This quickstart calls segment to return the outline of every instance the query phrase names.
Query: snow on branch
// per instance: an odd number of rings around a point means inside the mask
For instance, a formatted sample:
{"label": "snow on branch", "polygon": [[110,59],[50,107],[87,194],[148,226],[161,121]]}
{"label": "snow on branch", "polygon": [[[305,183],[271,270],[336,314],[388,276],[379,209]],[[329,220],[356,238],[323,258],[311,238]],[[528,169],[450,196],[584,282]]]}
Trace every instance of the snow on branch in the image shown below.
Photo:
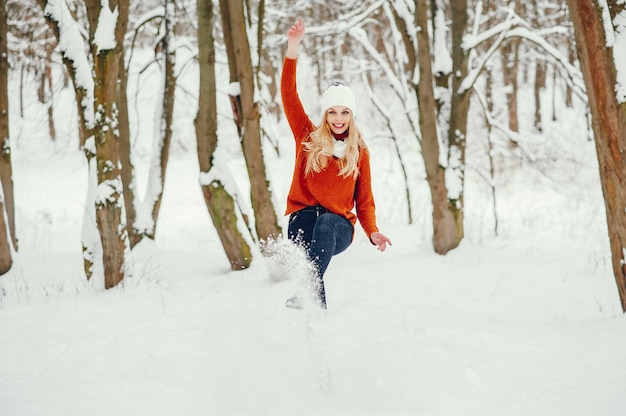
{"label": "snow on branch", "polygon": [[61,53],[65,60],[70,61],[74,70],[74,78],[75,88],[84,90],[86,95],[85,102],[80,103],[86,109],[85,116],[88,126],[92,126],[94,113],[93,104],[94,82],[91,76],[91,67],[87,55],[87,47],[82,35],[82,29],[80,25],[73,17],[65,1],[61,0],[51,0],[47,2],[44,13],[58,28],[58,43]]}
{"label": "snow on branch", "polygon": [[165,9],[163,6],[159,6],[152,9],[148,12],[140,16],[137,20],[133,22],[134,29],[126,34],[125,37],[128,38],[132,37],[131,43],[130,52],[127,59],[126,66],[128,69],[133,58],[135,48],[135,44],[141,28],[153,20],[158,19],[164,19],[165,15]]}
{"label": "snow on branch", "polygon": [[117,195],[122,195],[123,189],[120,177],[113,179],[105,180],[98,185],[96,199],[95,198],[96,205],[120,204],[120,199]]}
{"label": "snow on branch", "polygon": [[[493,43],[489,49],[484,55],[480,63],[471,68],[468,74],[461,84],[458,93],[463,94],[471,88],[472,88],[483,69],[492,56],[498,49],[504,40],[505,40],[507,31],[502,31],[499,35],[497,40]],[[470,50],[475,52],[475,47]]]}
{"label": "snow on branch", "polygon": [[402,84],[393,71],[393,70],[385,59],[376,49],[371,43],[365,30],[361,27],[355,26],[350,29],[349,33],[352,38],[358,41],[374,60],[385,74],[385,75],[394,91],[401,97],[404,96]]}
{"label": "snow on branch", "polygon": [[483,58],[480,63],[471,68],[467,76],[462,83],[458,92],[461,94],[469,90],[474,84],[480,73],[490,58],[504,40],[517,37],[524,39],[533,43],[540,47],[560,65],[564,69],[570,84],[574,90],[581,98],[585,98],[585,92],[584,83],[579,70],[574,66],[568,62],[567,58],[562,55],[559,50],[546,41],[544,37],[549,34],[560,33],[567,33],[565,28],[561,27],[557,27],[546,30],[533,30],[527,26],[525,22],[513,14],[509,19],[478,35],[470,35],[466,36],[463,42],[463,48],[467,50],[473,50],[482,43],[495,36],[499,36],[493,44]]}
{"label": "snow on branch", "polygon": [[546,41],[541,35],[526,28],[517,27],[507,33],[507,38],[519,37],[527,40],[535,44],[540,47],[558,63],[564,69],[566,74],[569,78],[571,85],[576,93],[583,98],[586,96],[584,82],[580,72],[576,67],[569,63],[567,58],[562,55],[559,50]]}
{"label": "snow on branch", "polygon": [[485,96],[481,92],[474,88],[473,96],[476,97],[483,111],[485,118],[485,120],[490,129],[494,128],[502,133],[510,140],[518,145],[518,149],[521,151],[528,161],[534,162],[535,160],[530,153],[526,151],[524,144],[526,141],[523,135],[518,132],[512,131],[508,126],[498,121],[488,109],[487,100]]}
{"label": "snow on branch", "polygon": [[133,22],[133,26],[135,30],[145,25],[151,21],[158,18],[164,18],[165,14],[165,8],[162,6],[158,6],[151,9],[147,12],[140,16]]}
{"label": "snow on branch", "polygon": [[361,23],[369,18],[369,16],[385,4],[389,0],[379,0],[371,4],[366,10],[355,10],[321,26],[308,27],[306,30],[308,34],[317,35],[331,35],[339,33],[345,33],[350,32],[351,28],[356,27]]}
{"label": "snow on branch", "polygon": [[598,2],[602,10],[602,14],[605,32],[606,42],[606,46],[612,48],[616,71],[617,80],[615,88],[617,103],[626,103],[626,56],[623,52],[626,48],[626,8],[617,13],[611,22],[611,14],[606,0],[601,0]]}
{"label": "snow on branch", "polygon": [[[396,0],[393,4],[393,9],[395,14],[403,21],[405,25],[407,34],[413,46],[414,50],[418,50],[417,32],[423,29],[416,25],[414,16],[415,12],[415,4],[410,2]],[[394,19],[390,18],[389,19],[392,23]],[[414,72],[419,73],[419,70]],[[389,6],[386,3],[385,6]]]}
{"label": "snow on branch", "polygon": [[514,14],[510,14],[507,19],[488,29],[478,34],[466,35],[463,39],[462,48],[469,51],[474,49],[479,45],[496,36],[511,29],[512,27],[527,24],[521,18]]}
{"label": "snow on branch", "polygon": [[101,0],[101,7],[97,27],[95,31],[93,41],[97,48],[98,53],[104,50],[111,50],[115,48],[117,44],[115,37],[115,30],[118,19],[118,8],[111,10],[108,0]]}

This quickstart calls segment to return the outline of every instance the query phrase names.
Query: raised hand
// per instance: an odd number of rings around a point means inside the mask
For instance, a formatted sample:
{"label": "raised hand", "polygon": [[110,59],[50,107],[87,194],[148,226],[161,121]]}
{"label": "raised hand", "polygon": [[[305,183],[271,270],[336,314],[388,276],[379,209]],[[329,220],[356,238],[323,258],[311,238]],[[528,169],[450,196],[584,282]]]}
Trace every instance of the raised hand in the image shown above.
{"label": "raised hand", "polygon": [[288,42],[292,42],[299,43],[303,39],[305,31],[305,27],[301,17],[299,17],[296,21],[287,32]]}
{"label": "raised hand", "polygon": [[296,59],[299,45],[304,36],[305,31],[305,27],[301,17],[300,16],[287,32],[288,45],[287,48],[286,57],[290,59]]}

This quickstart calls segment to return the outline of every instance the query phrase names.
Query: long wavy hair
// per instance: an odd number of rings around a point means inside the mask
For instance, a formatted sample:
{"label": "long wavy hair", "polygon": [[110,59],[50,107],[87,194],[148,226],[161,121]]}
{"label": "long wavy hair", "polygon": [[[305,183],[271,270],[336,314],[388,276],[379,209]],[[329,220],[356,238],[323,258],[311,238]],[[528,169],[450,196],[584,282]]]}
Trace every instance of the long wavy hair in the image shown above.
{"label": "long wavy hair", "polygon": [[[305,175],[309,175],[312,172],[319,172],[327,167],[329,159],[333,157],[334,146],[333,141],[333,136],[327,122],[327,113],[324,113],[321,123],[315,130],[310,133],[310,140],[304,142],[305,151],[308,152],[305,170]],[[368,149],[362,135],[355,122],[353,116],[351,116],[348,125],[348,135],[345,140],[347,145],[345,155],[338,160],[340,165],[340,169],[339,174],[345,178],[349,176],[357,177],[359,173],[358,165],[359,153],[359,149]]]}

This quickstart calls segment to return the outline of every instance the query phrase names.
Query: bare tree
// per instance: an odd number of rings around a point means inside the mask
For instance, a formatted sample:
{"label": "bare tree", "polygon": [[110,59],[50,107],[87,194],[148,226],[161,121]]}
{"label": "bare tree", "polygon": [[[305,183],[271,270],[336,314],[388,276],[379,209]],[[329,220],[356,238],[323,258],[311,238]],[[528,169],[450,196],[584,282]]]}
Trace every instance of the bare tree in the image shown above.
{"label": "bare tree", "polygon": [[[509,129],[514,132],[519,132],[518,105],[518,79],[520,72],[519,66],[520,62],[520,52],[521,38],[512,38],[502,44],[500,54],[502,61],[502,67],[503,79],[505,87],[504,90],[506,95],[509,120]],[[518,16],[521,14],[522,2],[519,0],[514,0],[514,11]],[[511,145],[516,145],[512,141]]]}
{"label": "bare tree", "polygon": [[240,230],[242,221],[237,214],[235,202],[225,186],[225,181],[219,178],[220,174],[225,175],[225,171],[214,166],[214,153],[218,143],[217,130],[217,114],[215,68],[215,50],[213,32],[214,9],[212,0],[197,0],[198,26],[198,53],[200,78],[198,112],[194,123],[196,131],[198,156],[201,175],[201,186],[205,202],[220,239],[233,270],[241,270],[249,267],[252,260],[250,247],[243,235],[247,230]]}
{"label": "bare tree", "polygon": [[[433,242],[435,253],[444,254],[458,245],[462,238],[462,210],[455,200],[451,202],[446,184],[446,169],[439,163],[440,153],[439,138],[441,134],[435,109],[443,107],[435,105],[434,79],[432,66],[433,58],[433,52],[430,46],[431,42],[428,26],[428,0],[415,0],[415,21],[420,30],[417,32],[415,44],[406,43],[406,47],[416,47],[418,68],[412,69],[419,71],[419,82],[415,87],[419,110],[419,118],[422,154],[431,195],[433,210]],[[454,34],[462,36],[466,26],[459,19],[466,5],[464,0],[458,2],[453,14],[456,18],[452,25]],[[455,146],[463,146],[458,150],[464,150],[463,136],[454,135]],[[459,55],[455,66],[459,68],[462,64],[463,57]],[[452,85],[458,85],[460,81],[456,76]],[[460,214],[461,227],[457,227],[457,218]],[[458,54],[463,54],[459,44],[456,49]],[[462,194],[457,198],[458,204],[462,203]],[[461,100],[452,100],[458,106]],[[447,131],[453,131],[450,126]],[[466,68],[462,74],[467,73]]]}
{"label": "bare tree", "polygon": [[127,95],[128,73],[128,68],[124,54],[120,54],[119,70],[117,88],[117,99],[119,144],[118,148],[120,165],[121,165],[120,176],[123,187],[123,196],[129,242],[131,249],[141,240],[141,236],[135,226],[137,211],[135,205],[136,197],[135,192],[136,188],[135,183],[135,169],[132,162],[131,153],[131,140],[129,114]]}
{"label": "bare tree", "polygon": [[[105,287],[110,289],[122,281],[126,272],[125,267],[125,257],[128,246],[127,234],[123,214],[123,187],[120,176],[117,126],[119,122],[117,105],[118,95],[118,81],[121,68],[124,38],[128,21],[129,0],[110,0],[108,4],[95,0],[85,0],[89,27],[90,49],[93,60],[94,86],[94,116],[93,136],[95,144],[97,165],[98,191],[96,198],[96,219],[103,250],[103,263]],[[99,19],[111,19],[115,26],[111,33],[99,33],[104,39],[96,39],[96,31],[102,30]]]}
{"label": "bare tree", "polygon": [[40,71],[40,79],[38,93],[39,102],[47,106],[47,112],[49,136],[52,140],[56,140],[56,131],[53,114],[54,116],[53,106],[54,108],[52,73],[52,55],[53,51],[56,46],[54,43],[45,43],[45,58],[42,64],[43,68]]}
{"label": "bare tree", "polygon": [[240,89],[239,103],[242,137],[242,147],[250,182],[251,193],[250,198],[254,214],[255,228],[258,240],[263,241],[277,237],[281,232],[273,202],[265,167],[261,137],[258,103],[255,96],[255,74],[253,70],[243,4],[242,0],[220,0],[220,7],[225,44],[229,61],[231,83],[239,83]]}
{"label": "bare tree", "polygon": [[1,148],[0,161],[0,181],[2,185],[2,191],[0,195],[0,275],[6,273],[12,266],[11,244],[16,246],[15,231],[14,207],[12,173],[9,125],[9,108],[8,75],[9,71],[8,58],[8,44],[7,40],[8,30],[8,23],[7,2],[3,1],[0,7],[0,144]]}
{"label": "bare tree", "polygon": [[622,96],[618,98],[616,91],[616,60],[615,55],[624,51],[615,51],[612,44],[616,30],[615,26],[604,24],[603,12],[612,19],[620,13],[624,14],[625,3],[614,0],[610,0],[603,8],[596,0],[589,2],[568,0],[570,15],[574,26],[577,51],[585,82],[591,115],[606,211],[613,269],[623,311],[626,312],[626,239],[626,217],[624,209],[626,205],[626,132],[626,92],[621,91]]}
{"label": "bare tree", "polygon": [[[120,174],[123,184],[124,204],[128,228],[129,243],[132,249],[145,236],[154,238],[162,194],[172,133],[171,127],[174,104],[174,93],[176,81],[174,74],[175,55],[172,43],[173,29],[175,22],[173,9],[175,2],[167,0],[161,0],[155,4],[149,2],[137,3],[132,5],[139,18],[133,19],[132,40],[128,48],[128,56],[123,64],[118,83],[119,141],[119,154],[122,168]],[[128,71],[132,63],[135,50],[139,45],[155,50],[155,60],[148,64],[158,64],[163,74],[156,106],[153,154],[148,175],[148,193],[142,197],[136,194],[138,188],[135,168],[132,161],[131,137],[127,93]],[[138,218],[140,212],[150,214],[150,218]],[[145,205],[149,205],[146,210],[141,208]]]}
{"label": "bare tree", "polygon": [[[84,0],[88,30],[88,44],[84,42],[75,20],[66,3],[38,0],[46,18],[63,47],[61,52],[67,69],[74,84],[81,123],[79,134],[89,162],[89,186],[84,235],[83,242],[86,274],[89,278],[94,271],[93,267],[101,264],[105,288],[115,287],[126,275],[126,259],[129,249],[123,210],[122,183],[120,176],[119,151],[118,82],[123,51],[123,42],[128,20],[128,0],[112,0],[106,4],[96,0]],[[93,220],[97,226],[98,239],[93,238]]]}
{"label": "bare tree", "polygon": [[[353,40],[357,41],[370,58],[367,68],[385,81],[381,87],[389,97],[390,89],[401,103],[410,130],[419,142],[431,195],[433,211],[433,245],[436,252],[443,254],[458,246],[464,235],[463,213],[464,207],[466,135],[471,94],[477,82],[506,42],[515,39],[533,44],[560,69],[563,77],[577,94],[583,96],[578,71],[561,55],[559,50],[545,40],[546,35],[565,32],[563,27],[546,28],[535,31],[514,10],[508,10],[503,18],[496,19],[490,14],[488,20],[483,17],[482,2],[477,2],[472,14],[468,9],[468,0],[448,2],[442,0],[382,1],[371,0],[364,5],[360,13],[355,12],[330,25],[317,28],[316,33],[333,34],[348,30]],[[367,23],[375,20],[387,30],[385,37],[391,41],[379,43],[375,36],[379,31],[365,29]],[[485,108],[491,111],[492,103],[488,92]],[[509,128],[504,128],[506,137],[517,137]],[[486,117],[486,121],[493,121],[493,117]],[[486,10],[493,14],[493,7]],[[385,12],[378,16],[380,8]]]}
{"label": "bare tree", "polygon": [[172,123],[174,108],[176,83],[175,68],[176,55],[174,45],[174,29],[176,22],[176,10],[174,0],[164,0],[164,16],[161,27],[161,36],[157,48],[157,58],[161,65],[162,69],[161,90],[159,96],[156,119],[154,142],[146,196],[143,202],[148,207],[147,211],[151,213],[151,217],[147,227],[139,232],[152,239],[155,239],[156,227],[162,199],[172,136]]}
{"label": "bare tree", "polygon": [[[47,22],[57,40],[57,46],[62,39],[64,45],[60,51],[62,60],[68,74],[74,86],[75,100],[79,121],[78,126],[79,146],[84,152],[89,167],[88,172],[88,184],[87,199],[83,221],[82,240],[84,268],[87,279],[90,279],[97,269],[101,269],[102,262],[97,260],[102,257],[102,245],[99,238],[95,217],[95,202],[97,186],[97,179],[95,161],[95,149],[92,143],[86,146],[87,140],[91,137],[94,120],[93,103],[94,82],[92,76],[84,76],[91,73],[91,67],[87,55],[88,51],[80,29],[82,25],[75,19],[73,14],[65,3],[50,3],[45,0],[37,0]],[[61,22],[65,22],[65,28]],[[61,31],[62,27],[67,30]]]}

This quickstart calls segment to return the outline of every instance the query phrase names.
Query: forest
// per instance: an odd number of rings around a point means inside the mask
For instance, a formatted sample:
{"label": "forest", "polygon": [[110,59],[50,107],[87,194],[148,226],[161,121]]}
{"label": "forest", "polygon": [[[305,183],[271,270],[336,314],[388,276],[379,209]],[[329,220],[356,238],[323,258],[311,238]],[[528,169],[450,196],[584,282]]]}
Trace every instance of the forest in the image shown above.
{"label": "forest", "polygon": [[[595,140],[605,202],[614,273],[622,304],[626,309],[625,235],[624,138],[625,88],[619,59],[613,52],[623,46],[624,2],[472,1],[395,1],[321,2],[313,7],[307,2],[226,1],[214,2],[45,1],[31,2],[5,1],[3,10],[1,103],[3,148],[2,174],[4,222],[0,227],[2,272],[9,270],[18,245],[11,175],[9,105],[23,108],[26,78],[36,78],[38,99],[47,108],[50,139],[55,140],[54,102],[60,88],[74,90],[77,122],[76,141],[89,163],[89,188],[82,240],[86,279],[96,274],[109,289],[123,280],[130,250],[144,238],[155,238],[174,127],[175,97],[180,90],[196,99],[195,129],[202,192],[232,270],[248,268],[253,258],[251,245],[262,246],[281,234],[280,213],[274,202],[263,154],[278,150],[276,128],[282,117],[277,87],[284,48],[284,33],[296,16],[304,16],[310,27],[305,57],[318,77],[316,94],[322,93],[324,79],[342,78],[358,88],[378,125],[390,139],[400,167],[405,221],[413,222],[415,177],[424,175],[430,192],[434,251],[443,255],[457,247],[465,235],[464,201],[469,117],[482,117],[481,133],[488,135],[483,168],[490,183],[503,167],[502,154],[509,153],[526,159],[524,135],[541,135],[546,116],[558,120],[562,112],[581,104],[589,107],[590,136]],[[138,75],[157,66],[162,78],[156,112],[134,114],[129,107],[129,76],[139,54],[146,50],[155,51],[152,59],[141,64]],[[233,122],[240,140],[249,182],[250,194],[242,195],[230,185],[232,175],[216,153],[220,137],[232,133]],[[147,188],[140,196],[133,162],[131,124],[147,123],[154,123],[154,146]],[[227,93],[233,113],[218,114],[217,99]],[[521,120],[520,102],[534,109],[531,120]],[[186,89],[184,80],[193,73],[199,73],[195,90]],[[8,79],[19,81],[19,95],[8,94]],[[528,97],[522,95],[522,85],[534,92]]]}
{"label": "forest", "polygon": [[[0,9],[0,210],[0,412],[4,414],[251,414],[310,414],[623,415],[626,407],[623,397],[626,294],[626,9],[625,0],[357,0],[353,1],[287,0],[3,0]],[[288,30],[299,16],[306,22],[306,34],[298,56],[298,90],[312,121],[321,119],[320,97],[331,80],[346,81],[358,96],[358,123],[370,148],[377,215],[395,244],[379,257],[358,228],[350,252],[333,260],[328,281],[329,311],[322,317],[285,309],[284,301],[303,278],[304,261],[282,237],[286,230],[285,196],[293,170],[293,141],[281,106],[280,81]]]}

